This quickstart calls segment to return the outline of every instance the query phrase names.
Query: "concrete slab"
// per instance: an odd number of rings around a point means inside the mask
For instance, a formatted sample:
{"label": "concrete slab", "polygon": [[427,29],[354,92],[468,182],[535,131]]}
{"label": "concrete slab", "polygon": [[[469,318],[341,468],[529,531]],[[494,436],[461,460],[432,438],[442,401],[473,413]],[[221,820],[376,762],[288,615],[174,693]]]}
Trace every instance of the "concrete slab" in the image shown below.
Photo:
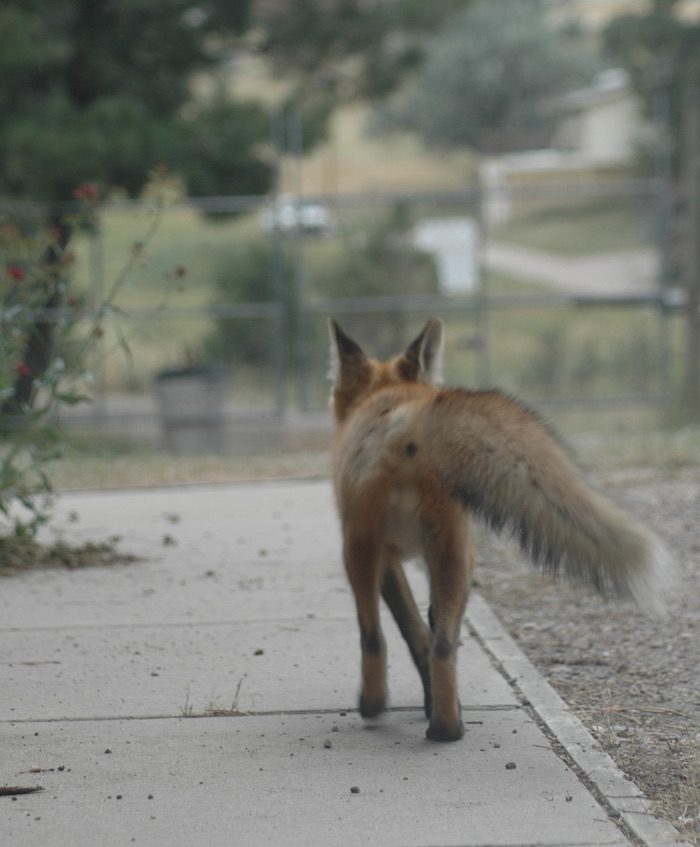
{"label": "concrete slab", "polygon": [[569,760],[577,766],[581,777],[592,789],[605,799],[605,803],[629,828],[642,843],[650,845],[681,844],[677,832],[670,824],[655,817],[651,805],[643,796],[638,787],[625,777],[563,700],[546,681],[509,636],[483,599],[478,594],[472,598],[468,611],[468,621],[484,647],[492,656],[506,677],[510,680],[541,725],[562,745]]}
{"label": "concrete slab", "polygon": [[[41,794],[0,798],[0,845],[193,845],[359,844],[406,845],[650,845],[676,843],[672,829],[661,821],[644,828],[649,813],[639,794],[600,752],[591,738],[522,655],[478,597],[473,597],[459,660],[466,735],[462,743],[438,746],[425,741],[418,678],[393,622],[386,621],[393,709],[378,723],[365,726],[353,710],[360,666],[354,607],[341,566],[339,535],[328,483],[285,483],[84,494],[61,498],[66,533],[76,541],[124,535],[123,547],[145,557],[139,564],[86,570],[27,573],[3,581],[0,603],[0,785],[43,785]],[[423,609],[428,595],[424,577],[417,569],[409,575]],[[182,717],[234,707],[237,716]]]}
{"label": "concrete slab", "polygon": [[[68,572],[29,573],[16,578],[23,581],[22,602],[4,592],[0,596],[0,628],[27,627],[34,619],[44,626],[261,620],[304,617],[308,614],[354,615],[354,607],[340,559],[340,538],[329,484],[284,483],[249,486],[221,486],[80,494],[62,498],[56,522],[71,540],[82,543],[121,535],[120,549],[143,558],[138,564]],[[426,596],[425,581],[421,574],[413,575],[422,597]],[[42,611],[35,617],[28,613],[27,603]]]}
{"label": "concrete slab", "polygon": [[[177,716],[188,710],[199,714],[214,709],[230,709],[233,703],[240,710],[258,712],[355,708],[359,677],[359,644],[354,619],[332,620],[304,620],[235,624],[188,624],[155,627],[141,626],[77,627],[2,632],[2,700],[0,704],[0,719],[55,720],[65,718]],[[459,656],[464,706],[517,705],[517,700],[502,676],[490,672],[489,660],[477,643],[466,634]],[[394,706],[419,708],[422,704],[422,687],[407,650],[392,620],[385,625],[388,646],[391,701]]]}
{"label": "concrete slab", "polygon": [[[45,792],[3,805],[0,820],[0,837],[5,844],[40,844],[46,847],[141,844],[158,845],[229,844],[252,845],[451,845],[619,845],[627,842],[571,772],[552,751],[522,710],[470,712],[463,744],[436,746],[421,739],[424,722],[417,712],[393,713],[369,730],[355,714],[288,715],[235,718],[0,725],[4,777],[42,784]],[[31,767],[66,769],[26,775]]]}

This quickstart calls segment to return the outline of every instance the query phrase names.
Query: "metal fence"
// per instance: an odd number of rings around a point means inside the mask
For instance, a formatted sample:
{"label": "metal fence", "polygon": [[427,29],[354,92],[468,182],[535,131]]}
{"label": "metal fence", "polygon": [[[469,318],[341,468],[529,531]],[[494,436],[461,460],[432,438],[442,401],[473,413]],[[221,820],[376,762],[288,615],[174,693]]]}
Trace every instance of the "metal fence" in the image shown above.
{"label": "metal fence", "polygon": [[[678,364],[674,308],[681,301],[672,277],[663,188],[656,180],[598,180],[591,182],[549,182],[481,191],[475,187],[440,192],[364,194],[326,197],[216,198],[189,202],[170,207],[120,295],[119,308],[92,365],[95,375],[95,403],[62,415],[65,424],[159,440],[169,413],[173,427],[187,428],[190,411],[179,414],[164,407],[162,384],[177,371],[189,377],[213,361],[226,368],[214,417],[233,437],[220,442],[245,451],[284,446],[294,425],[315,420],[327,409],[327,317],[334,316],[371,351],[382,356],[401,348],[429,315],[442,315],[447,327],[446,381],[467,386],[497,385],[538,407],[583,410],[598,408],[666,410],[671,402]],[[140,203],[105,205],[94,234],[79,245],[74,285],[85,293],[84,319],[93,315],[119,268],[147,226],[149,211]],[[210,401],[191,394],[181,402],[200,410]],[[204,432],[214,419],[202,412]]]}

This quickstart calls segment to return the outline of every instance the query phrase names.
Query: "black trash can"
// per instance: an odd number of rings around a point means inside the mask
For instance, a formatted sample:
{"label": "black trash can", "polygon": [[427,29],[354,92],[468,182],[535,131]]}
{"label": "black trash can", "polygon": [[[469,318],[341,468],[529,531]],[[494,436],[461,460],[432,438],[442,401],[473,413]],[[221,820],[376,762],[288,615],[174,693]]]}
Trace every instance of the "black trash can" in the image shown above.
{"label": "black trash can", "polygon": [[225,408],[228,384],[228,373],[226,368],[219,364],[202,364],[160,371],[156,377],[156,389],[163,437],[166,448],[174,453],[223,453],[226,448],[226,423]]}

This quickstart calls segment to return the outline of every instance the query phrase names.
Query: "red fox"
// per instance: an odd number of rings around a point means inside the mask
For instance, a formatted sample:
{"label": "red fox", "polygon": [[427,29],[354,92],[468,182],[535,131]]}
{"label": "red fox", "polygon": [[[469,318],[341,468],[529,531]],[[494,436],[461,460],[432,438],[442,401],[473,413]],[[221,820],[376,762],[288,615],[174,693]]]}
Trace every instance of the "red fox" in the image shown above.
{"label": "red fox", "polygon": [[[356,604],[362,657],[359,711],[365,719],[375,717],[387,707],[386,653],[379,615],[379,595],[388,604],[422,679],[429,740],[454,742],[463,736],[456,673],[456,651],[474,563],[470,514],[480,517],[495,530],[509,529],[535,564],[547,572],[585,579],[602,593],[632,598],[640,604],[659,608],[672,563],[658,539],[588,487],[560,444],[539,418],[520,403],[495,390],[475,391],[439,387],[443,342],[443,323],[433,318],[403,353],[383,363],[372,358],[330,320],[332,398],[336,427],[333,460],[335,494],[342,527],[343,559]],[[422,555],[430,578],[429,626],[422,620],[403,571],[402,561]]]}

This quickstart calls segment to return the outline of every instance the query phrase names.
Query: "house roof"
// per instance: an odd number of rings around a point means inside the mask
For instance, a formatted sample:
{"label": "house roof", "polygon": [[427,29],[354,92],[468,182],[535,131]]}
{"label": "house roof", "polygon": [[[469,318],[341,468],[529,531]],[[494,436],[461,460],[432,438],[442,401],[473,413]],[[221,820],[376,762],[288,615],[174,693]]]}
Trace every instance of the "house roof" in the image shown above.
{"label": "house roof", "polygon": [[614,68],[602,72],[597,76],[593,85],[585,88],[575,90],[556,97],[548,98],[544,105],[545,110],[551,113],[562,114],[579,112],[594,106],[622,99],[632,94],[627,72],[621,69]]}

